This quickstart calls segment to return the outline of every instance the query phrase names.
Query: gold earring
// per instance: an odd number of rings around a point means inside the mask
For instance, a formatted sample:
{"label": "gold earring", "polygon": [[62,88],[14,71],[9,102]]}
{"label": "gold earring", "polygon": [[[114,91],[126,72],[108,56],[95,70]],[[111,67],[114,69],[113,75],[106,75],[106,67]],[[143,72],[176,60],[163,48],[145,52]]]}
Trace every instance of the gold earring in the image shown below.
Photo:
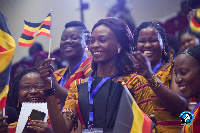
{"label": "gold earring", "polygon": [[88,51],[88,47],[86,45],[85,50],[87,53]]}
{"label": "gold earring", "polygon": [[17,107],[19,107],[19,101],[18,99]]}
{"label": "gold earring", "polygon": [[166,51],[165,50],[164,48],[164,55],[167,56],[168,55]]}
{"label": "gold earring", "polygon": [[120,53],[121,49],[122,48],[118,48],[118,55]]}

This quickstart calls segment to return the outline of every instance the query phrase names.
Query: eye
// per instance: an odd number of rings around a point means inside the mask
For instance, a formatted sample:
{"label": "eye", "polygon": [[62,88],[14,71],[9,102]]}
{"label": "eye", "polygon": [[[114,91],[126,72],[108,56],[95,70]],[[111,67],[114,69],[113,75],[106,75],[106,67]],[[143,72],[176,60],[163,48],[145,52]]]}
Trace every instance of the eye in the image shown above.
{"label": "eye", "polygon": [[22,85],[21,89],[22,88],[24,90],[28,90],[32,87],[31,86],[30,84],[25,84],[27,85]]}
{"label": "eye", "polygon": [[184,74],[185,76],[188,72],[184,70],[180,72],[180,75],[184,76]]}
{"label": "eye", "polygon": [[94,39],[90,39],[90,44],[94,44],[95,42],[95,40]]}
{"label": "eye", "polygon": [[35,88],[38,89],[44,89],[44,85],[36,85]]}
{"label": "eye", "polygon": [[145,40],[138,40],[138,43],[145,43]]}
{"label": "eye", "polygon": [[67,37],[66,36],[62,36],[61,39],[63,41],[67,40]]}
{"label": "eye", "polygon": [[153,39],[149,42],[153,43],[158,42],[158,39]]}
{"label": "eye", "polygon": [[101,39],[99,40],[101,43],[105,43],[107,41],[105,39]]}

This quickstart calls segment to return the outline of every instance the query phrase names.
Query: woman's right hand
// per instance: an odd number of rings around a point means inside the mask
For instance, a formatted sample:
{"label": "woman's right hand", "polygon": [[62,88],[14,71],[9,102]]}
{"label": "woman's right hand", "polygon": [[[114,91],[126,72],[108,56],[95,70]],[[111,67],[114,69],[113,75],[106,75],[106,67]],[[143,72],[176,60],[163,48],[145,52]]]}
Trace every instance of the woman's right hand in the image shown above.
{"label": "woman's right hand", "polygon": [[0,133],[9,133],[8,127],[8,123],[4,121],[9,117],[7,116],[0,118]]}
{"label": "woman's right hand", "polygon": [[153,73],[152,68],[151,70],[151,65],[150,60],[149,62],[147,55],[146,57],[146,53],[144,53],[144,54],[139,51],[136,51],[132,53],[134,57],[134,59],[133,63],[138,64],[135,66],[139,66],[136,68],[136,73],[140,75],[141,75],[147,79],[151,77],[152,77]]}
{"label": "woman's right hand", "polygon": [[51,64],[52,61],[56,59],[54,58],[49,58],[47,59],[46,59],[41,63],[39,68],[40,76],[46,83],[51,84],[51,78],[53,75],[54,69],[52,65]]}

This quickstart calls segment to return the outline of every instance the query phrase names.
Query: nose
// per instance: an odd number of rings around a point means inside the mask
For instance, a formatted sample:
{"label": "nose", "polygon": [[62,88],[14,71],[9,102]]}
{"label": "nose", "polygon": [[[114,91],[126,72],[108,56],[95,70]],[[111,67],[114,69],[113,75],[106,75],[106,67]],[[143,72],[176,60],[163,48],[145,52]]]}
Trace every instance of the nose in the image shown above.
{"label": "nose", "polygon": [[178,84],[180,84],[182,82],[182,78],[181,77],[177,75],[175,78],[175,82]]}
{"label": "nose", "polygon": [[151,47],[152,46],[150,42],[146,42],[144,45],[144,47]]}
{"label": "nose", "polygon": [[38,92],[38,90],[34,87],[32,87],[29,91],[30,94],[37,94]]}

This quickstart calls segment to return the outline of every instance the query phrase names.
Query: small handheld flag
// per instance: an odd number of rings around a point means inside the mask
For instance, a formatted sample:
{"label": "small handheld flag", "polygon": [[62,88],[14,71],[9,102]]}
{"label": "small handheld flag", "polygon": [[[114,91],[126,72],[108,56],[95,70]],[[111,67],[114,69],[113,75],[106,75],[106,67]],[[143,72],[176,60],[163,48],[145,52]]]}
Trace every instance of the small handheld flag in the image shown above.
{"label": "small handheld flag", "polygon": [[34,42],[36,37],[40,35],[44,35],[45,36],[50,37],[51,31],[50,33],[51,29],[51,24],[52,10],[43,21],[44,22],[38,23],[34,23],[28,22],[24,20],[24,29],[22,34],[18,41],[18,45],[21,46],[28,47],[32,46],[32,45]]}

